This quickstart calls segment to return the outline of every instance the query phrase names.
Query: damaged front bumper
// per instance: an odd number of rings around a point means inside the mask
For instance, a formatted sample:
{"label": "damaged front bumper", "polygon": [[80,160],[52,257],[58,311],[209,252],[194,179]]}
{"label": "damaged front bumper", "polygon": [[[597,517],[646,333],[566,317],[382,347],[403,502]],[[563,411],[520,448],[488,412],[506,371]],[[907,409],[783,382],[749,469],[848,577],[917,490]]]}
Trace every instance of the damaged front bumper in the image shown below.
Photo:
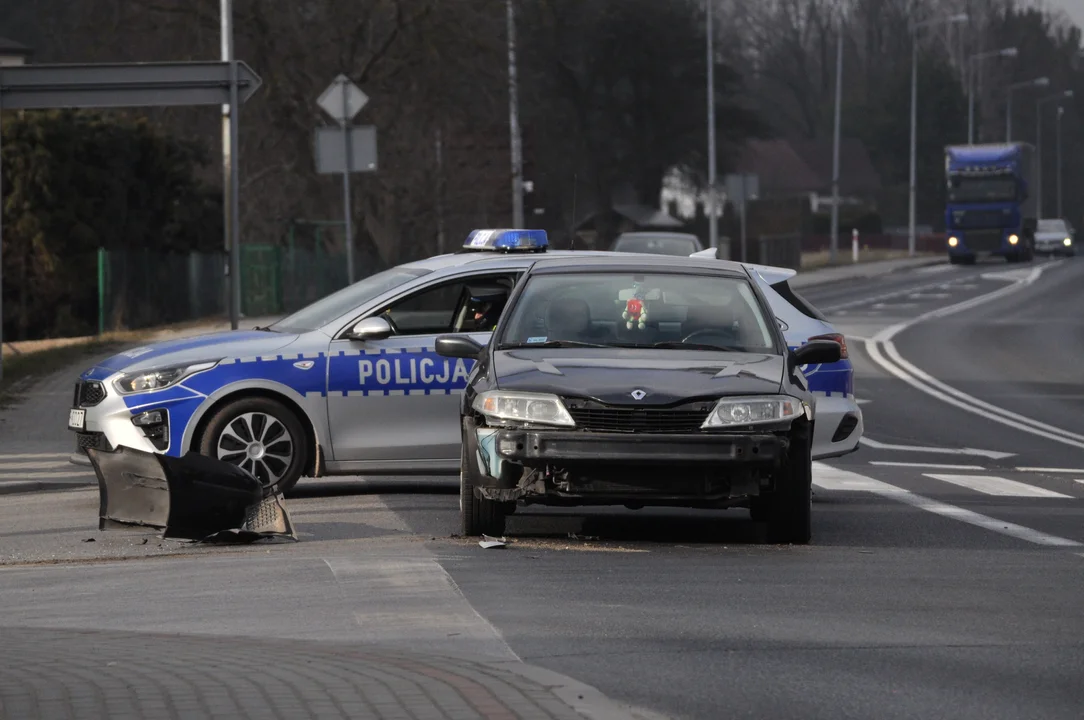
{"label": "damaged front bumper", "polygon": [[790,443],[787,432],[734,433],[714,432],[675,434],[590,432],[570,430],[528,429],[474,427],[467,442],[475,456],[479,472],[475,482],[476,493],[493,501],[556,504],[644,504],[717,507],[732,505],[769,487],[778,468],[785,461]]}
{"label": "damaged front bumper", "polygon": [[151,528],[161,530],[162,537],[212,542],[249,542],[269,537],[297,538],[281,496],[246,471],[232,464],[193,453],[178,458],[119,446],[114,452],[89,448],[87,453],[98,479],[100,493],[99,526],[100,530]]}

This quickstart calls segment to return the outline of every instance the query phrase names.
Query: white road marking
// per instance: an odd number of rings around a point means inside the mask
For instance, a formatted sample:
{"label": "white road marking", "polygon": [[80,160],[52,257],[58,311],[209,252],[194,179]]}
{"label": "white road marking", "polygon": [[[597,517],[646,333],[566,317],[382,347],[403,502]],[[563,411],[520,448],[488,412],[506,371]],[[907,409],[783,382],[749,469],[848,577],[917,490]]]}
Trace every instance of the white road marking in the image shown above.
{"label": "white road marking", "polygon": [[96,476],[93,472],[81,471],[73,471],[63,472],[0,472],[0,481],[11,480],[28,480],[51,479],[74,478],[95,478]]}
{"label": "white road marking", "polygon": [[974,490],[987,495],[1010,497],[1022,497],[1073,498],[1071,496],[996,476],[941,474],[925,473],[927,477]]}
{"label": "white road marking", "polygon": [[1060,468],[1038,467],[1018,467],[1014,469],[1019,472],[1046,473],[1084,474],[1084,469]]}
{"label": "white road marking", "polygon": [[8,462],[0,459],[0,471],[27,470],[41,470],[55,468],[69,467],[70,463],[66,461],[42,461],[20,462]]}
{"label": "white road marking", "polygon": [[876,466],[897,467],[921,468],[928,469],[961,470],[982,471],[987,469],[985,467],[973,465],[944,464],[928,463],[895,462],[891,461],[871,461],[869,464]]}
{"label": "white road marking", "polygon": [[1007,453],[996,451],[967,448],[953,449],[927,446],[899,445],[879,442],[865,436],[860,439],[860,443],[873,449],[906,452],[921,452],[935,454],[949,454],[985,457],[996,460],[1011,457],[1016,453]]}
{"label": "white road marking", "polygon": [[930,299],[942,299],[951,297],[951,294],[947,293],[914,293],[906,297],[913,300]]}
{"label": "white road marking", "polygon": [[862,405],[870,403],[871,401],[867,399],[857,399],[857,397],[855,401],[857,405]]}
{"label": "white road marking", "polygon": [[983,401],[947,385],[931,376],[902,358],[892,342],[892,338],[904,330],[922,321],[948,316],[989,302],[1016,292],[1035,282],[1045,270],[1059,265],[1062,260],[1037,266],[1021,279],[996,291],[972,298],[963,302],[928,312],[915,318],[884,329],[865,344],[871,360],[884,370],[915,388],[941,401],[982,417],[1022,431],[1080,449],[1084,449],[1084,436],[1012,412]]}
{"label": "white road marking", "polygon": [[1055,547],[1080,547],[1084,544],[1071,539],[1051,535],[1032,529],[986,516],[963,508],[931,499],[892,485],[852,472],[831,467],[819,462],[813,462],[813,481],[817,486],[828,490],[865,491],[884,496],[926,511],[1039,545]]}
{"label": "white road marking", "polygon": [[949,271],[955,269],[952,265],[946,263],[919,268],[914,271],[917,274],[931,274]]}
{"label": "white road marking", "polygon": [[0,462],[5,462],[9,460],[33,460],[55,458],[68,458],[72,453],[25,453],[23,454],[0,454]]}
{"label": "white road marking", "polygon": [[917,303],[877,303],[871,306],[873,309],[877,310],[889,308],[896,309],[905,309],[917,307]]}
{"label": "white road marking", "polygon": [[958,281],[951,281],[947,283],[936,282],[865,298],[827,306],[820,309],[827,314],[843,309],[859,307],[873,303],[935,288],[945,288],[950,286],[954,288],[965,288],[972,289],[979,286],[975,285],[963,285]]}

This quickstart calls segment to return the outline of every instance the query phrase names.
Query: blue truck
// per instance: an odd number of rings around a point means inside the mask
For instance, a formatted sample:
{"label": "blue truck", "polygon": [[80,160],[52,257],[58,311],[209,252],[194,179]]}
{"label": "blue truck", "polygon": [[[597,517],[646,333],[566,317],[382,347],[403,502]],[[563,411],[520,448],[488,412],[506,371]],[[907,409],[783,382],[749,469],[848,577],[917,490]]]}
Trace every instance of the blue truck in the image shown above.
{"label": "blue truck", "polygon": [[1029,143],[1014,143],[949,146],[945,149],[947,196],[945,216],[948,255],[952,264],[973,263],[979,256],[1003,256],[1009,262],[1030,262],[1034,255],[1034,239],[1037,222],[1037,207],[1032,191],[1034,176],[1034,147]]}

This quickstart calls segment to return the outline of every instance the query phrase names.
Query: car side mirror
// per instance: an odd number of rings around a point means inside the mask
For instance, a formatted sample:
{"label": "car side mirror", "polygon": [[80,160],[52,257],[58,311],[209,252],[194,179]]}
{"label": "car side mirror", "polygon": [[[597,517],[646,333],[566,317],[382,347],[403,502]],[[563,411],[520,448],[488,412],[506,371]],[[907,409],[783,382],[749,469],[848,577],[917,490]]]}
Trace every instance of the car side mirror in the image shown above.
{"label": "car side mirror", "polygon": [[840,361],[842,357],[842,347],[839,343],[829,340],[814,340],[803,345],[793,351],[794,359],[797,366],[816,364],[830,364]]}
{"label": "car side mirror", "polygon": [[468,335],[447,335],[438,337],[435,341],[435,349],[438,355],[445,357],[456,358],[477,359],[484,347]]}
{"label": "car side mirror", "polygon": [[385,339],[393,334],[393,330],[390,324],[385,318],[379,317],[371,317],[362,320],[352,327],[346,335],[347,339],[361,341]]}

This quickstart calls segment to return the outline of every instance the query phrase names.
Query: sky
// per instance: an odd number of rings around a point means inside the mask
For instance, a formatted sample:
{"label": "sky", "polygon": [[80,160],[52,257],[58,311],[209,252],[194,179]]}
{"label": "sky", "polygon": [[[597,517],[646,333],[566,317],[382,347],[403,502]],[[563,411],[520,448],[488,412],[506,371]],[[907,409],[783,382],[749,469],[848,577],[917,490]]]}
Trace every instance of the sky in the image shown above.
{"label": "sky", "polygon": [[1084,28],[1084,0],[1045,0],[1042,4],[1051,9],[1059,9],[1064,10],[1078,27]]}

